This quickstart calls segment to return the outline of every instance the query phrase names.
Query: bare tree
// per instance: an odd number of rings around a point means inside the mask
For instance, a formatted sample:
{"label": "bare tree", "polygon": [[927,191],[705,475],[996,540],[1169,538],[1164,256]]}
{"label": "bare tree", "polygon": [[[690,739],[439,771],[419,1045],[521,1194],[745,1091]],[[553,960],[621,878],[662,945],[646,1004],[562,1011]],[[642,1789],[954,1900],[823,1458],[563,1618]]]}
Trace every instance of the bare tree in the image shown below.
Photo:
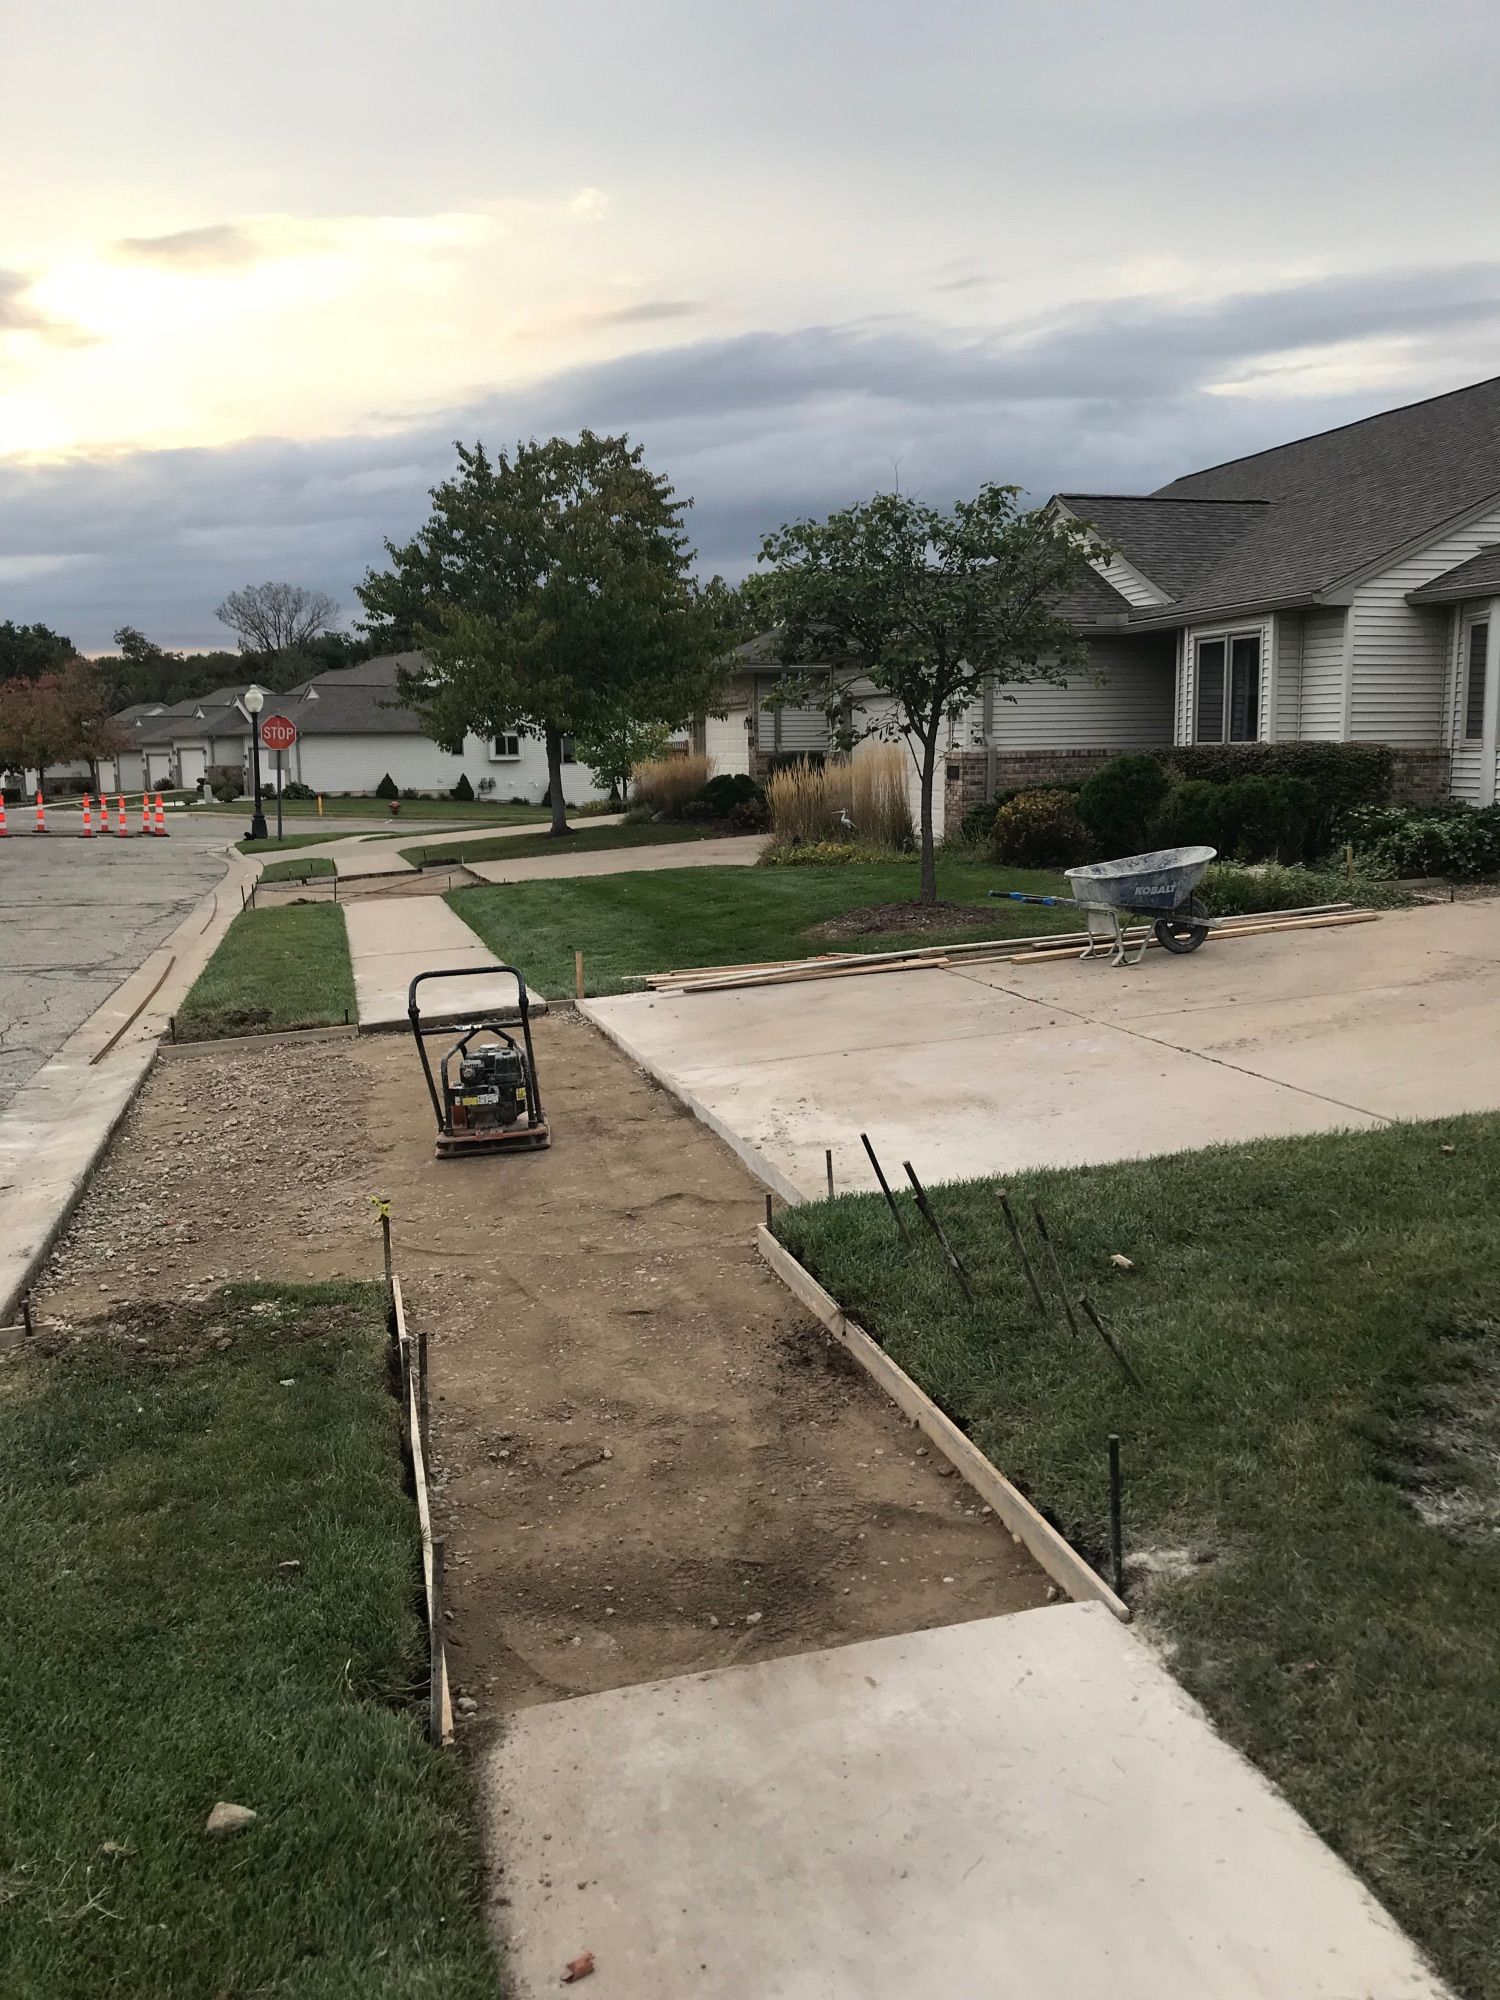
{"label": "bare tree", "polygon": [[329,628],[338,616],[339,605],[325,594],[287,583],[269,582],[230,592],[214,615],[237,634],[241,650],[251,654],[275,655],[300,648]]}

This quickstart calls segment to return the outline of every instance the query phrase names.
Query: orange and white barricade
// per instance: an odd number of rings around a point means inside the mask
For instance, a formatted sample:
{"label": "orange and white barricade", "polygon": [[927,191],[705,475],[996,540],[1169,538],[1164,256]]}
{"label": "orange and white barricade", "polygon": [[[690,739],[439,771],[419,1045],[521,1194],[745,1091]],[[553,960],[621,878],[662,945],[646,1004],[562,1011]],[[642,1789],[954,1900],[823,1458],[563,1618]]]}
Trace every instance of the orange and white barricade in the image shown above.
{"label": "orange and white barricade", "polygon": [[46,834],[47,830],[45,819],[45,810],[42,790],[38,789],[35,798],[35,832],[39,834]]}
{"label": "orange and white barricade", "polygon": [[86,838],[92,838],[94,833],[91,809],[91,795],[86,792],[82,798],[82,836]]}
{"label": "orange and white barricade", "polygon": [[128,837],[128,830],[126,822],[126,803],[124,795],[117,795],[117,831],[118,837],[124,838]]}
{"label": "orange and white barricade", "polygon": [[167,833],[164,815],[163,794],[158,790],[155,800],[153,833],[159,837],[166,837]]}

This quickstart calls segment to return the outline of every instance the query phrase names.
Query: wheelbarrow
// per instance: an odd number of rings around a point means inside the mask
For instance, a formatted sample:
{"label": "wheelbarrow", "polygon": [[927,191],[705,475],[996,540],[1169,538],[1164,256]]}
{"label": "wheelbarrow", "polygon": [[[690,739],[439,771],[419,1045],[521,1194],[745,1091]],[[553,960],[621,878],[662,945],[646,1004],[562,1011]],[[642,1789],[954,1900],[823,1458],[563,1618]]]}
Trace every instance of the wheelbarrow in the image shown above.
{"label": "wheelbarrow", "polygon": [[1216,850],[1206,846],[1183,846],[1065,870],[1074,888],[1073,899],[996,890],[988,892],[993,897],[1054,908],[1080,908],[1085,914],[1090,943],[1079,956],[1084,959],[1106,955],[1113,966],[1138,964],[1150,940],[1143,935],[1132,949],[1127,933],[1131,919],[1148,919],[1157,944],[1179,956],[1194,951],[1206,940],[1213,923],[1200,899],[1193,893],[1208,865],[1216,858]]}

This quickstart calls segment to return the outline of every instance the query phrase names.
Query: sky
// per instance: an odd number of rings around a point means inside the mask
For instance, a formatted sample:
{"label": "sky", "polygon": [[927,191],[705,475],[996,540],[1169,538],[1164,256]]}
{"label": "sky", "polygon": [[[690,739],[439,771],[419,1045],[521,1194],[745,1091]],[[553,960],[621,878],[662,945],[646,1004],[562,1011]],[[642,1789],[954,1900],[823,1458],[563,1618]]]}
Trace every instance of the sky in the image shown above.
{"label": "sky", "polygon": [[993,478],[1050,491],[1147,491],[1174,475],[1500,372],[1500,10],[1468,0],[1215,0],[982,0],[693,0],[426,0],[259,0],[56,0],[8,13],[0,210],[0,618],[41,619],[96,653],[125,622],[176,648],[230,643],[213,609],[234,586],[281,578],[330,593],[356,619],[355,583],[425,518],[428,489],[454,466],[454,442],[623,428],[694,505],[689,522],[704,573],[746,574],[766,531],[895,485],[942,505]]}

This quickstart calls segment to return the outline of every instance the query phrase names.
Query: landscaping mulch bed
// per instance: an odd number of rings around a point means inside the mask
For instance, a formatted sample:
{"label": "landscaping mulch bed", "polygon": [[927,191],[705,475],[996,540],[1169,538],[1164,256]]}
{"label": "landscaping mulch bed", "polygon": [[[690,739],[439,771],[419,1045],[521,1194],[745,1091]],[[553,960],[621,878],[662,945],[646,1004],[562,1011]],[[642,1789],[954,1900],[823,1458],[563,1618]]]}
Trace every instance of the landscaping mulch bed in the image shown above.
{"label": "landscaping mulch bed", "polygon": [[993,909],[943,900],[927,907],[912,900],[853,908],[809,928],[803,935],[822,941],[848,940],[873,934],[901,933],[915,935],[950,932],[957,927],[978,929],[993,928],[997,919]]}

